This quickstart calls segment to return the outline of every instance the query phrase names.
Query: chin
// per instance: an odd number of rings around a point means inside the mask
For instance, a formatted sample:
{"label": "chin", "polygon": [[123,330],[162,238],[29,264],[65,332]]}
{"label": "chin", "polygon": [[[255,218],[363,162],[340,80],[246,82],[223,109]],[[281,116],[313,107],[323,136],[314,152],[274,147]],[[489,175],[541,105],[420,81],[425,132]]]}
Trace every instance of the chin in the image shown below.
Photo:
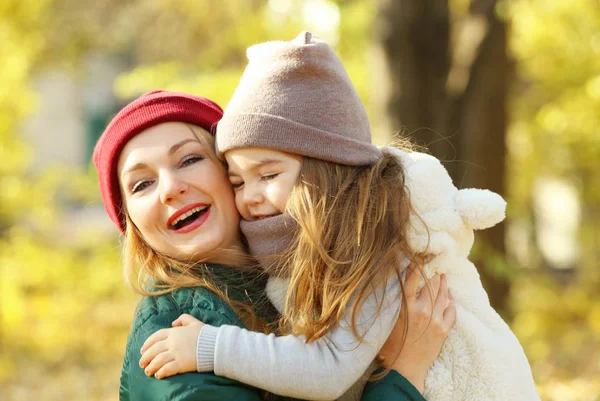
{"label": "chin", "polygon": [[196,237],[186,244],[181,244],[177,249],[178,253],[187,260],[192,261],[211,261],[206,259],[211,257],[216,252],[223,248],[222,245],[224,243],[223,238],[215,236],[208,237],[205,235]]}
{"label": "chin", "polygon": [[197,261],[212,262],[216,259],[222,258],[224,250],[236,248],[239,244],[237,237],[231,238],[225,235],[227,233],[212,233],[212,235],[201,235],[195,238],[198,240],[188,244],[190,246],[179,247],[181,254],[185,254],[186,260]]}

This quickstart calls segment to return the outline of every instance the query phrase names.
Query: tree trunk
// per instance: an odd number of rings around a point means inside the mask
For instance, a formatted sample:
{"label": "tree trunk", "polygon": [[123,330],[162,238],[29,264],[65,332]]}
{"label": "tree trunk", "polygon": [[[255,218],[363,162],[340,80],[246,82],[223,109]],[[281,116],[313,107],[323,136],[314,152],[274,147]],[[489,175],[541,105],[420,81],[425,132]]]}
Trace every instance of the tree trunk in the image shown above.
{"label": "tree trunk", "polygon": [[[401,131],[409,134],[420,144],[426,145],[431,153],[443,161],[458,188],[470,187],[485,188],[504,195],[506,112],[506,103],[510,72],[510,68],[506,53],[506,25],[494,14],[496,0],[472,0],[468,14],[452,20],[447,0],[379,0],[374,43],[379,57],[379,70],[372,75],[381,80],[375,83],[375,109],[384,112],[374,120],[384,122],[378,127],[390,133]],[[484,254],[475,261],[492,304],[501,314],[507,315],[506,303],[509,287],[507,279],[493,274]],[[504,224],[476,234],[482,248],[505,254]]]}

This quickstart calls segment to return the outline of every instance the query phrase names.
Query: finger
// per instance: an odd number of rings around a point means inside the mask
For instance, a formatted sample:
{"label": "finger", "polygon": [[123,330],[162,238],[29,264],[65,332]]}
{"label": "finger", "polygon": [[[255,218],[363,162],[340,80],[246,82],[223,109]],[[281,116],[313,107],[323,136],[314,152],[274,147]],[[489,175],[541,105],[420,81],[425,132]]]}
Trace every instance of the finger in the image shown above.
{"label": "finger", "polygon": [[151,376],[155,374],[159,369],[168,363],[174,360],[174,359],[169,352],[162,352],[155,357],[148,365],[144,370],[144,372],[147,376]]}
{"label": "finger", "polygon": [[166,345],[164,341],[161,341],[156,343],[147,349],[142,355],[139,361],[139,365],[141,368],[145,368],[157,355],[167,350]]}
{"label": "finger", "polygon": [[407,298],[411,298],[415,297],[417,289],[421,275],[419,270],[416,264],[411,263],[407,268],[407,273],[404,285],[405,294]]}
{"label": "finger", "polygon": [[449,304],[448,291],[447,284],[447,280],[445,275],[441,275],[440,279],[440,283],[438,293],[436,294],[436,298],[434,308],[434,314],[441,317],[444,313]]}
{"label": "finger", "polygon": [[186,314],[181,314],[176,320],[172,322],[172,326],[174,327],[179,326],[183,326],[186,318],[184,317],[189,316]]}
{"label": "finger", "polygon": [[451,298],[450,303],[444,312],[443,318],[443,322],[444,328],[448,331],[452,328],[456,320],[456,304],[453,298]]}
{"label": "finger", "polygon": [[174,360],[173,360],[160,367],[158,370],[154,375],[157,379],[161,379],[169,377],[175,375],[179,373],[178,363]]}
{"label": "finger", "polygon": [[187,326],[191,324],[200,322],[199,320],[188,314],[183,314],[177,318],[172,324],[174,327],[177,326]]}
{"label": "finger", "polygon": [[436,274],[426,281],[426,285],[422,288],[418,297],[420,301],[426,302],[428,304],[432,306],[434,305],[434,297],[438,298],[437,296],[439,289],[441,279],[439,274]]}
{"label": "finger", "polygon": [[446,298],[444,299],[448,299],[449,292],[447,282],[447,277],[445,274],[441,274],[440,277],[440,285],[439,287],[437,296],[440,297],[440,296]]}
{"label": "finger", "polygon": [[437,299],[443,279],[443,275],[436,273],[432,279],[430,283],[431,285],[432,295]]}
{"label": "finger", "polygon": [[150,347],[157,342],[161,341],[167,338],[168,333],[166,330],[162,329],[154,333],[146,340],[141,348],[140,353],[142,354]]}

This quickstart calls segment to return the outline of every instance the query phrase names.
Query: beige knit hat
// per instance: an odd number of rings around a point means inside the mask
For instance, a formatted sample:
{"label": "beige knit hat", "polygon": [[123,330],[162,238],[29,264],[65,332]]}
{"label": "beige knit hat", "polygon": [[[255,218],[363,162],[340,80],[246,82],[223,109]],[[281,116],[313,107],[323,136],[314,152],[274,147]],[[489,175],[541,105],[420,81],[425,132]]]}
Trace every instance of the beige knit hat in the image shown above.
{"label": "beige knit hat", "polygon": [[216,129],[216,147],[220,158],[225,151],[239,148],[268,148],[315,158],[346,165],[371,165],[381,157],[381,151],[371,143],[371,132],[367,114],[341,62],[329,45],[308,32],[303,32],[290,42],[281,41],[267,42],[250,47],[247,51],[249,62],[237,88]]}

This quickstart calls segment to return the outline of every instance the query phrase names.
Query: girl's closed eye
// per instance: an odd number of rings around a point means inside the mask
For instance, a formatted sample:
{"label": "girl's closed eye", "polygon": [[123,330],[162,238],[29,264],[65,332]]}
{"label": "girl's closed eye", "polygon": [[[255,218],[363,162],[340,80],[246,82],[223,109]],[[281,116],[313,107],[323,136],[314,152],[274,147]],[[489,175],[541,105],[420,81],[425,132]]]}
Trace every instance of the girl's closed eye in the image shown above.
{"label": "girl's closed eye", "polygon": [[245,182],[236,177],[231,177],[230,179],[230,183],[233,189],[236,190],[240,189],[243,187],[244,183]]}
{"label": "girl's closed eye", "polygon": [[191,154],[184,157],[181,162],[181,167],[186,167],[193,164],[198,162],[204,160],[204,157],[200,155],[196,154]]}
{"label": "girl's closed eye", "polygon": [[266,174],[262,176],[261,175],[261,180],[266,181],[267,181],[271,180],[275,178],[280,174],[278,173],[274,173],[272,174]]}

